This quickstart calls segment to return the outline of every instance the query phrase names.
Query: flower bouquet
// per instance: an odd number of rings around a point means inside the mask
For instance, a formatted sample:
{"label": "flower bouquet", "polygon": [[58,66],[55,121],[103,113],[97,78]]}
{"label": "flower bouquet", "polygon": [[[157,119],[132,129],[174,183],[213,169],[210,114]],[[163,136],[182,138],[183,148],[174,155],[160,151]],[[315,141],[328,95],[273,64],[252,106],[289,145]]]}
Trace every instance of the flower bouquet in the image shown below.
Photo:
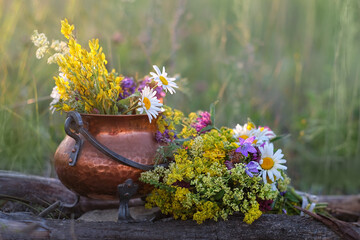
{"label": "flower bouquet", "polygon": [[[244,214],[244,222],[250,224],[265,212],[296,214],[301,213],[294,206],[304,203],[302,198],[292,188],[288,187],[290,180],[286,174],[286,161],[281,149],[276,149],[273,142],[278,138],[269,127],[257,127],[250,120],[243,125],[237,125],[234,129],[223,127],[219,129],[214,126],[214,107],[211,114],[207,112],[191,113],[186,119],[179,111],[168,109],[162,113],[158,121],[159,129],[163,129],[158,139],[169,143],[169,145],[161,147],[158,152],[161,159],[170,159],[169,168],[158,167],[151,171],[142,173],[141,180],[156,187],[147,198],[146,207],[158,206],[162,213],[184,220],[193,219],[199,224],[208,219],[217,220],[221,218],[225,220],[231,215],[237,212]],[[302,207],[314,210],[315,204],[309,205],[307,201]],[[175,124],[180,125],[179,134],[175,134]],[[316,209],[321,209],[325,206],[317,205]]]}
{"label": "flower bouquet", "polygon": [[54,157],[55,169],[59,178],[65,186],[82,196],[98,199],[116,199],[119,184],[123,184],[126,180],[132,180],[139,186],[138,195],[146,194],[150,188],[138,181],[141,172],[153,168],[156,151],[160,145],[155,139],[157,127],[155,120],[164,109],[163,100],[167,93],[174,94],[177,87],[176,78],[169,77],[164,67],[160,70],[155,64],[153,67],[155,71],[141,79],[137,79],[119,74],[114,70],[107,70],[107,61],[97,38],[89,41],[89,50],[85,49],[78,43],[74,34],[74,27],[66,19],[61,22],[61,32],[67,41],[54,40],[50,43],[44,33],[34,32],[31,38],[37,48],[36,57],[42,58],[49,53],[48,64],[55,63],[59,66],[59,72],[54,78],[56,86],[52,89],[50,108],[52,112],[57,111],[66,112],[68,116],[65,122],[65,131],[67,135],[58,147]]}
{"label": "flower bouquet", "polygon": [[169,78],[164,66],[162,72],[155,64],[153,67],[155,71],[150,73],[151,76],[146,76],[142,79],[138,80],[120,75],[114,70],[109,71],[106,67],[107,61],[97,38],[89,41],[89,51],[85,49],[78,43],[74,34],[74,26],[69,24],[67,18],[61,22],[61,32],[68,41],[67,42],[55,40],[50,44],[45,34],[35,30],[31,38],[34,44],[37,47],[36,56],[39,60],[49,53],[48,64],[55,63],[59,66],[59,74],[54,77],[56,86],[53,89],[51,96],[53,100],[50,104],[51,111],[76,111],[81,113],[96,114],[124,115],[140,113],[147,113],[150,122],[155,118],[161,110],[162,104],[162,98],[166,96],[166,92],[173,94],[178,86],[175,82],[176,78]]}
{"label": "flower bouquet", "polygon": [[[44,33],[33,32],[32,40],[37,48],[36,57],[40,58],[49,53],[48,63],[56,63],[59,67],[59,73],[54,77],[56,85],[51,94],[53,101],[49,104],[52,111],[68,112],[73,111],[81,113],[88,119],[92,115],[129,115],[146,113],[149,122],[140,121],[130,126],[134,118],[129,118],[120,123],[108,117],[105,124],[116,128],[109,131],[106,137],[99,133],[104,129],[103,124],[89,122],[88,126],[98,126],[101,130],[92,131],[97,135],[89,140],[100,139],[106,141],[119,151],[125,151],[134,158],[134,153],[141,155],[140,160],[148,164],[156,158],[157,162],[168,162],[168,167],[158,166],[152,170],[143,172],[146,167],[138,163],[120,167],[109,159],[102,159],[87,145],[89,153],[82,152],[77,170],[68,166],[68,159],[80,150],[82,141],[79,137],[75,146],[73,140],[61,144],[64,150],[55,154],[60,159],[57,168],[60,180],[71,189],[83,195],[101,199],[116,195],[116,186],[127,179],[120,180],[119,176],[128,176],[129,171],[134,172],[133,177],[137,178],[141,175],[141,182],[153,185],[154,189],[147,197],[146,207],[158,206],[162,213],[172,215],[176,218],[192,219],[200,223],[208,219],[225,219],[236,212],[244,213],[244,221],[250,224],[264,212],[289,213],[300,213],[294,206],[308,203],[288,186],[290,180],[286,174],[286,161],[281,149],[275,149],[273,142],[278,138],[269,127],[257,127],[250,120],[244,125],[238,125],[233,129],[225,127],[217,128],[215,124],[215,109],[213,104],[210,112],[191,113],[186,118],[183,113],[163,105],[162,100],[168,91],[172,95],[177,87],[174,78],[170,78],[163,67],[162,71],[154,65],[154,72],[140,80],[120,75],[114,70],[109,71],[106,67],[107,61],[97,38],[89,41],[89,51],[83,48],[77,41],[73,32],[74,28],[66,19],[61,22],[61,32],[68,42],[53,40],[51,45]],[[122,147],[112,139],[117,132],[123,135],[134,133],[136,129],[136,142],[147,138],[148,144],[132,143]],[[320,205],[306,204],[301,207],[321,209]],[[145,135],[143,126],[149,123],[149,130]],[[69,136],[79,132],[79,128],[69,132]],[[152,145],[156,155],[147,152]],[[129,139],[128,136],[120,136],[122,142]],[[130,150],[138,145],[146,147]],[[126,124],[128,129],[117,129]],[[76,164],[69,159],[71,167]],[[138,171],[131,167],[140,166]],[[85,136],[90,134],[82,129]],[[76,121],[79,126],[82,121]]]}

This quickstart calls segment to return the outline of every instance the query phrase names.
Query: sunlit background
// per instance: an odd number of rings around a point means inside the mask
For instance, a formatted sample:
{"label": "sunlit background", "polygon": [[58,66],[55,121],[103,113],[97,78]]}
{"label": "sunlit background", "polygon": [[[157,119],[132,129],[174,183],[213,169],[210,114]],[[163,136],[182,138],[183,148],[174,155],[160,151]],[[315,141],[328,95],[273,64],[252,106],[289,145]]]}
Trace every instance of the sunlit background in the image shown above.
{"label": "sunlit background", "polygon": [[291,182],[297,189],[317,194],[347,194],[360,192],[359,172],[360,168],[360,95],[359,67],[360,57],[360,2],[355,0],[322,1],[306,0],[275,0],[271,1],[245,0],[184,0],[164,1],[144,0],[82,1],[60,0],[46,1],[0,0],[0,169],[18,171],[47,176],[54,176],[52,165],[53,153],[64,136],[63,127],[65,116],[58,113],[52,115],[49,110],[50,94],[54,84],[53,76],[57,74],[56,65],[47,65],[46,59],[38,60],[35,56],[35,48],[29,39],[35,29],[46,34],[49,39],[63,39],[60,32],[60,20],[66,17],[75,27],[77,38],[84,46],[90,38],[99,38],[108,60],[108,66],[127,76],[143,76],[152,71],[152,65],[166,66],[169,74],[181,74],[182,91],[167,97],[166,104],[186,112],[201,110],[208,110],[211,103],[219,99],[216,109],[216,125],[234,127],[237,123],[244,124],[249,116],[257,125],[268,125],[279,135],[283,134],[288,136],[275,144],[285,152]]}

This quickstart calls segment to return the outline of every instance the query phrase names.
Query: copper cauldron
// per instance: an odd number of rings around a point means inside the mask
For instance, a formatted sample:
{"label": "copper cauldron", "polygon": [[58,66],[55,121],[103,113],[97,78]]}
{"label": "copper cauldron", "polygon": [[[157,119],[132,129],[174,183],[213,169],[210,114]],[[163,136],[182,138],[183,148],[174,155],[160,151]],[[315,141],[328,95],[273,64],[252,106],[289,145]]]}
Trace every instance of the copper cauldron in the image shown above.
{"label": "copper cauldron", "polygon": [[155,139],[155,134],[157,129],[156,122],[149,123],[147,115],[104,115],[82,114],[75,112],[69,112],[65,124],[65,130],[68,135],[60,144],[54,156],[55,162],[55,168],[58,176],[62,183],[71,190],[83,196],[95,199],[117,199],[117,185],[124,183],[127,179],[131,179],[140,186],[139,187],[137,196],[147,193],[151,190],[150,186],[140,182],[138,179],[144,170],[149,170],[153,168],[156,151],[159,145]]}

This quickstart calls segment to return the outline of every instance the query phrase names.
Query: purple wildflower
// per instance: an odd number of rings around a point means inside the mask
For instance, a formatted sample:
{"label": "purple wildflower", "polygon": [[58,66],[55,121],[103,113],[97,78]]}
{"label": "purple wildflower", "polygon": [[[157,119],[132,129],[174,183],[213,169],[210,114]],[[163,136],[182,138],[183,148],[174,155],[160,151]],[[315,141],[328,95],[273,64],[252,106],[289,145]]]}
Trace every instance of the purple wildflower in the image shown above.
{"label": "purple wildflower", "polygon": [[171,139],[172,139],[170,135],[169,134],[169,130],[167,129],[163,132],[165,133],[162,133],[159,131],[156,132],[155,136],[156,140],[160,143],[168,143],[172,141]]}
{"label": "purple wildflower", "polygon": [[255,138],[255,136],[248,138],[245,140],[241,138],[239,138],[240,143],[240,147],[236,149],[236,152],[241,152],[246,158],[248,155],[248,153],[257,153],[257,150],[251,145]]}
{"label": "purple wildflower", "polygon": [[134,78],[129,77],[125,77],[121,82],[121,87],[123,91],[124,92],[119,94],[119,99],[124,99],[128,97],[134,93],[136,88],[136,85],[133,79]]}
{"label": "purple wildflower", "polygon": [[245,167],[245,171],[248,176],[253,177],[253,174],[251,173],[258,173],[258,163],[254,161],[250,161]]}
{"label": "purple wildflower", "polygon": [[144,88],[146,86],[150,86],[148,87],[152,88],[156,85],[157,87],[155,88],[156,96],[159,99],[164,98],[166,94],[163,90],[161,86],[157,86],[156,82],[151,81],[151,79],[149,79],[149,76],[145,76],[143,81],[139,83],[138,91],[141,92]]}
{"label": "purple wildflower", "polygon": [[287,214],[287,213],[286,209],[282,209],[283,213],[286,214]]}
{"label": "purple wildflower", "polygon": [[261,159],[261,153],[260,149],[256,146],[255,145],[256,153],[250,154],[252,155],[251,158],[254,162],[255,161],[259,163],[259,162]]}
{"label": "purple wildflower", "polygon": [[211,116],[209,112],[205,111],[200,113],[198,119],[197,117],[196,122],[191,125],[192,127],[196,129],[197,132],[199,132],[204,128],[209,125],[211,125]]}
{"label": "purple wildflower", "polygon": [[225,163],[224,163],[229,171],[230,170],[233,168],[234,168],[234,164],[230,161],[225,161]]}

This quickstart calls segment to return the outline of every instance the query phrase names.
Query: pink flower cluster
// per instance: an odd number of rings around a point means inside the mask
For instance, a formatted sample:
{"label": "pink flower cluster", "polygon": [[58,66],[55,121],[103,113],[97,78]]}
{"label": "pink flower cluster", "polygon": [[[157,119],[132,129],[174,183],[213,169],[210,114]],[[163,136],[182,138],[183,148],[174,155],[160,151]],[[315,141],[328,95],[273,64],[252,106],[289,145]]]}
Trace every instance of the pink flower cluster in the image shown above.
{"label": "pink flower cluster", "polygon": [[197,117],[196,122],[191,125],[191,127],[195,128],[197,132],[199,132],[204,128],[212,123],[211,120],[211,116],[209,112],[205,111],[200,113],[198,119]]}

